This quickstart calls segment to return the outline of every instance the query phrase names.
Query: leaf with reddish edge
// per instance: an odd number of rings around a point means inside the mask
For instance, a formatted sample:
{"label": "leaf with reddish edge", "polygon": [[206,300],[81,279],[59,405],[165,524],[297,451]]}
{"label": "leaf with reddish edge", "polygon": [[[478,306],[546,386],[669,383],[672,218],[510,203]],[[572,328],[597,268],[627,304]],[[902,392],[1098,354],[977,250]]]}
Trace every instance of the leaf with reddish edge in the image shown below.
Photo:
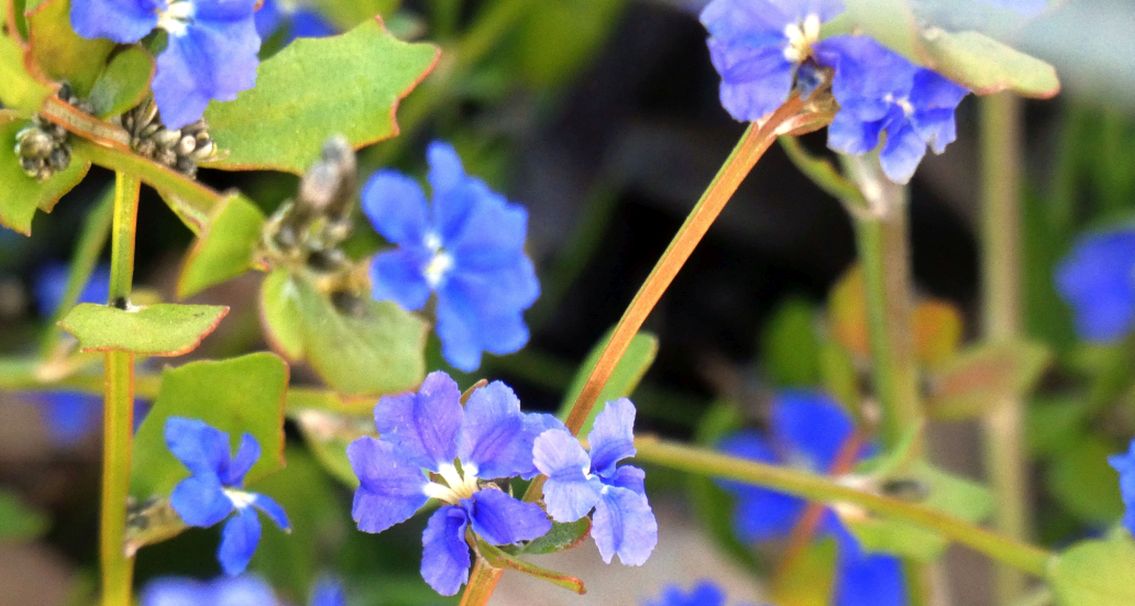
{"label": "leaf with reddish edge", "polygon": [[5,190],[0,198],[0,225],[26,235],[31,235],[31,226],[37,209],[50,213],[58,201],[84,178],[91,164],[74,155],[68,168],[41,182],[25,174],[20,165],[19,155],[14,150],[17,133],[31,122],[11,110],[0,110],[0,183],[4,183]]}
{"label": "leaf with reddish edge", "polygon": [[223,306],[159,304],[126,310],[110,306],[85,303],[76,306],[59,322],[60,326],[77,338],[83,351],[123,351],[145,356],[169,357],[180,356],[196,349],[203,339],[214,331],[230,309]]}
{"label": "leaf with reddish edge", "polygon": [[115,46],[114,42],[106,38],[87,39],[76,34],[70,24],[70,0],[45,0],[27,11],[29,57],[45,79],[58,82],[68,82],[80,98],[86,97],[103,69],[107,59]]}
{"label": "leaf with reddish edge", "polygon": [[926,404],[927,413],[935,419],[956,420],[980,415],[1003,403],[1026,395],[1040,378],[1052,356],[1046,347],[1038,343],[1025,341],[1009,341],[1007,342],[980,344],[969,349],[947,363],[930,378],[930,391]]}
{"label": "leaf with reddish edge", "polygon": [[239,194],[231,194],[213,209],[213,214],[187,255],[177,282],[177,294],[179,298],[186,298],[210,287],[235,277],[254,267],[261,265],[255,257],[265,219],[264,215],[251,201]]}
{"label": "leaf with reddish edge", "polygon": [[276,170],[301,174],[317,159],[326,139],[342,133],[355,149],[398,135],[395,113],[401,99],[410,93],[433,69],[441,52],[431,44],[402,42],[389,33],[378,16],[339,36],[298,39],[274,56],[260,64],[256,86],[241,93],[235,101],[211,104],[205,114],[213,139],[221,151],[217,158],[201,165],[228,170]]}
{"label": "leaf with reddish edge", "polygon": [[581,579],[541,567],[510,555],[498,547],[489,544],[482,539],[476,538],[476,548],[481,557],[492,567],[500,569],[509,568],[549,582],[563,588],[581,595],[587,592],[585,586]]}

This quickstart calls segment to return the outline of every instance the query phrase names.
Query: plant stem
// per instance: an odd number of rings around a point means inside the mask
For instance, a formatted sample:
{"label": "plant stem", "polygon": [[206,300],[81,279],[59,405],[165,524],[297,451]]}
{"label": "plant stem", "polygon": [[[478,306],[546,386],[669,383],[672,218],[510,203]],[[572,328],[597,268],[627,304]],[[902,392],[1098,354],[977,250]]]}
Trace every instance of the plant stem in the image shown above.
{"label": "plant stem", "polygon": [[[131,603],[133,560],[125,554],[125,527],[131,463],[134,390],[134,355],[127,352],[110,351],[105,354],[104,444],[100,536],[100,558],[102,582],[102,605],[119,606]],[[140,182],[132,176],[116,172],[112,235],[110,290],[110,304],[122,307],[127,306],[132,286],[135,246],[136,224]]]}
{"label": "plant stem", "polygon": [[635,442],[637,460],[698,475],[734,480],[791,494],[809,500],[827,503],[842,503],[858,506],[869,512],[911,523],[936,532],[947,539],[967,546],[992,558],[1038,577],[1044,577],[1051,555],[1047,551],[988,530],[922,505],[853,488],[827,477],[787,467],[777,466],[729,456],[707,449],[650,438],[639,438]]}
{"label": "plant stem", "polygon": [[913,307],[910,283],[910,258],[908,242],[906,189],[891,182],[883,175],[875,158],[845,157],[845,166],[869,204],[869,212],[853,214],[859,257],[864,272],[869,335],[872,358],[871,366],[876,395],[882,409],[881,436],[885,446],[892,447],[899,443],[907,429],[921,425],[922,413],[919,401],[919,379],[912,332]]}
{"label": "plant stem", "polygon": [[[1021,299],[1020,293],[1021,259],[1020,208],[1021,155],[1019,137],[1020,101],[1007,93],[981,99],[982,222],[983,328],[986,340],[991,342],[1011,340],[1021,336]],[[1016,399],[991,403],[992,409],[983,419],[985,464],[997,505],[994,520],[999,531],[1018,539],[1027,539],[1030,519],[1027,503],[1028,485],[1023,457],[1023,403]],[[995,579],[996,603],[1009,604],[1024,591],[1025,580],[1017,571],[999,566]]]}

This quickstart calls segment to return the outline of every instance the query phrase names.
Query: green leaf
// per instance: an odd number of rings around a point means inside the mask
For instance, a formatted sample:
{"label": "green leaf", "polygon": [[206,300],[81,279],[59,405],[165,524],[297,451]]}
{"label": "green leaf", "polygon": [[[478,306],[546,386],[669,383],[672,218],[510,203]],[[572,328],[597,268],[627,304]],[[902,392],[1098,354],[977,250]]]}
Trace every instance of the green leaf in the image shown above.
{"label": "green leaf", "polygon": [[186,257],[177,285],[178,298],[189,297],[205,289],[240,275],[257,264],[256,255],[265,218],[257,206],[237,192],[226,198],[214,208],[212,216]]}
{"label": "green leaf", "polygon": [[141,103],[148,91],[150,82],[155,70],[155,61],[147,50],[135,44],[124,49],[113,56],[92,87],[89,98],[95,114],[101,118],[119,115]]}
{"label": "green leaf", "polygon": [[[15,112],[7,110],[0,110],[0,183],[4,183],[4,192],[0,199],[0,225],[29,236],[32,222],[37,209],[50,212],[61,197],[77,185],[87,173],[91,164],[73,156],[69,167],[42,182],[26,175],[21,168],[19,156],[15,151],[17,133],[30,123]],[[0,90],[4,89],[9,85],[5,84]]]}
{"label": "green leaf", "polygon": [[28,115],[38,111],[47,96],[51,95],[51,89],[31,76],[27,71],[24,60],[24,51],[17,42],[6,36],[0,36],[0,82],[4,83],[0,88],[0,102],[6,107],[17,109]]}
{"label": "green leaf", "polygon": [[242,92],[234,102],[211,104],[205,115],[213,138],[223,155],[208,166],[230,170],[271,169],[300,174],[317,158],[325,141],[333,135],[342,134],[357,148],[394,136],[398,131],[395,119],[396,105],[430,72],[440,54],[436,46],[422,43],[410,44],[395,39],[377,18],[360,25],[349,32],[335,37],[297,39],[276,55],[260,65],[256,87]]}
{"label": "green leaf", "polygon": [[[951,475],[924,462],[917,462],[901,472],[883,480],[884,492],[892,491],[894,496],[902,498],[901,491],[914,492],[913,500],[918,500],[925,506],[966,521],[975,522],[982,520],[992,512],[994,504],[992,496],[986,488],[971,481]],[[844,517],[848,527],[867,551],[882,551],[923,561],[933,561],[948,545],[949,541],[931,530],[907,523],[885,518],[864,515]]]}
{"label": "green leaf", "polygon": [[265,337],[273,349],[292,361],[301,360],[304,354],[303,330],[297,305],[298,293],[295,285],[287,270],[275,269],[263,281],[260,293],[260,315]]}
{"label": "green leaf", "polygon": [[932,376],[930,392],[927,402],[927,411],[933,418],[949,420],[965,419],[987,413],[994,407],[1026,395],[1039,379],[1051,360],[1051,353],[1040,343],[1021,341],[979,344],[973,347],[943,365],[941,371]]}
{"label": "green leaf", "polygon": [[390,17],[401,4],[401,0],[354,0],[350,2],[343,2],[339,0],[311,0],[306,4],[318,12],[340,29],[350,29],[367,20],[371,20],[374,16],[379,15]]}
{"label": "green leaf", "polygon": [[518,552],[519,554],[534,555],[549,554],[565,550],[574,547],[586,538],[591,528],[590,518],[584,517],[574,522],[562,523],[554,522],[551,530],[545,535],[530,542],[522,547]]}
{"label": "green leaf", "polygon": [[1073,443],[1081,439],[1086,429],[1087,411],[1081,395],[1048,395],[1043,398],[1035,398],[1026,409],[1026,422],[1025,433],[1029,447],[1032,452],[1059,457],[1061,452],[1073,447]]}
{"label": "green leaf", "polygon": [[75,307],[59,322],[62,327],[77,338],[83,351],[124,351],[146,356],[172,357],[185,354],[195,349],[205,337],[212,333],[228,312],[229,307],[198,305],[158,304],[127,310],[119,309],[111,306],[86,303]]}
{"label": "green leaf", "polygon": [[[286,414],[296,422],[304,439],[317,462],[334,477],[352,490],[360,484],[347,456],[347,446],[360,437],[374,434],[374,421],[371,413],[364,416],[338,414],[315,409],[289,409]],[[375,404],[371,398],[371,409]]]}
{"label": "green leaf", "polygon": [[583,582],[578,578],[544,568],[512,556],[499,548],[491,545],[477,537],[476,548],[479,554],[494,568],[505,569],[512,569],[549,582],[561,587],[582,595],[586,590]]}
{"label": "green leaf", "polygon": [[813,387],[820,383],[820,344],[816,334],[816,311],[808,301],[800,298],[789,298],[777,308],[765,326],[760,339],[761,358],[764,362],[768,375],[775,385],[785,387]]}
{"label": "green leaf", "polygon": [[[641,332],[633,337],[625,353],[618,363],[597,399],[597,405],[593,407],[591,413],[581,429],[580,435],[586,435],[590,430],[595,418],[608,401],[630,396],[654,361],[658,348],[658,338],[649,333]],[[588,376],[598,363],[600,356],[612,333],[612,328],[591,351],[580,367],[567,392],[561,406],[559,417],[564,420],[567,416],[587,381]]]}
{"label": "green leaf", "polygon": [[283,408],[289,373],[286,363],[275,355],[261,352],[222,361],[201,361],[163,370],[158,396],[137,432],[132,470],[132,494],[143,498],[168,494],[177,482],[189,475],[188,471],[169,451],[164,440],[165,420],[173,416],[198,419],[229,434],[231,445],[236,447],[243,433],[250,433],[259,443],[262,454],[246,478],[246,485],[283,468],[284,427]]}
{"label": "green leaf", "polygon": [[1054,68],[1046,62],[1016,50],[984,34],[974,31],[951,32],[935,27],[921,28],[908,0],[847,0],[846,9],[852,27],[870,36],[915,63],[934,70],[979,94],[988,94],[1008,90],[1028,97],[1047,98],[1059,93],[1060,83]]}
{"label": "green leaf", "polygon": [[1118,488],[1116,472],[1107,464],[1107,457],[1120,451],[1098,438],[1089,436],[1080,440],[1067,449],[1053,455],[1045,477],[1045,484],[1052,496],[1069,512],[1082,521],[1094,524],[1109,524],[1122,515],[1124,511]]}
{"label": "green leaf", "polygon": [[45,0],[27,12],[28,32],[28,43],[31,55],[39,67],[50,80],[69,83],[79,98],[87,97],[95,81],[103,70],[107,58],[115,46],[114,42],[106,38],[87,39],[76,34],[70,24],[70,0]]}
{"label": "green leaf", "polygon": [[500,54],[518,59],[522,76],[535,87],[550,88],[561,87],[571,82],[572,77],[585,66],[619,23],[619,18],[626,7],[626,0],[558,0],[542,4],[539,10],[529,11],[517,28],[517,48],[511,52]]}
{"label": "green leaf", "polygon": [[1120,531],[1105,540],[1092,540],[1079,543],[1053,559],[1048,570],[1047,577],[1057,598],[1057,603],[1069,606],[1129,606],[1135,603],[1135,576],[1135,543],[1127,533]]}
{"label": "green leaf", "polygon": [[28,506],[15,494],[6,490],[0,490],[0,541],[4,542],[21,541],[27,541],[37,538],[45,532],[49,525],[49,520],[46,515]]}
{"label": "green leaf", "polygon": [[[275,298],[265,316],[274,315],[271,326],[298,326],[303,351],[314,370],[334,389],[347,394],[379,394],[399,392],[411,389],[420,383],[425,374],[424,350],[427,325],[421,320],[390,302],[378,302],[365,298],[355,300],[349,311],[341,310],[304,278],[285,277],[283,284],[271,276],[265,285],[275,291]],[[294,312],[296,316],[289,318],[282,314]],[[293,332],[286,339],[295,337]]]}

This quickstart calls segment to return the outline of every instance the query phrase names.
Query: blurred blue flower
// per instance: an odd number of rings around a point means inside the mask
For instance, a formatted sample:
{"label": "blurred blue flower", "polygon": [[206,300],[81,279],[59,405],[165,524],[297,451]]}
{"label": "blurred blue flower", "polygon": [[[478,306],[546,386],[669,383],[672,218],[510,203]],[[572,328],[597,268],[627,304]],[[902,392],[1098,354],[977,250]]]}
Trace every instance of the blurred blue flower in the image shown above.
{"label": "blurred blue flower", "polygon": [[211,100],[234,100],[239,92],[252,87],[256,78],[260,41],[254,21],[254,12],[257,0],[85,0],[71,3],[71,23],[77,34],[87,38],[107,38],[120,43],[136,43],[156,28],[168,32],[168,44],[157,59],[157,71],[151,86],[162,120],[167,127],[175,129],[199,120]]}
{"label": "blurred blue flower", "polygon": [[[35,279],[34,290],[37,310],[41,317],[49,318],[56,312],[65,295],[70,272],[69,265],[61,263],[50,263],[40,268],[39,272]],[[109,268],[105,265],[99,265],[93,271],[80,293],[77,303],[86,303],[107,304],[109,297]]]}
{"label": "blurred blue flower", "polygon": [[831,91],[839,104],[839,110],[828,130],[828,146],[838,152],[855,155],[866,154],[878,146],[881,134],[887,134],[879,157],[883,170],[890,180],[902,184],[908,183],[929,147],[938,155],[956,138],[955,109],[969,91],[931,70],[918,67],[866,36],[839,36],[825,40],[817,46],[816,52],[824,64],[836,67]]}
{"label": "blurred blue flower", "polygon": [[1114,341],[1130,333],[1135,323],[1135,229],[1120,229],[1085,236],[1078,240],[1071,251],[1056,268],[1055,281],[1058,293],[1072,308],[1076,330],[1082,338],[1092,341]]}
{"label": "blurred blue flower", "polygon": [[664,588],[662,595],[657,599],[646,602],[644,606],[725,606],[725,594],[720,588],[710,581],[706,580],[700,582],[687,593],[676,585],[670,585]]}
{"label": "blurred blue flower", "polygon": [[644,471],[631,465],[617,466],[618,462],[635,454],[633,428],[636,411],[630,400],[622,398],[608,403],[596,417],[592,430],[588,436],[590,455],[583,449],[578,440],[563,428],[547,429],[536,438],[532,454],[537,469],[548,478],[544,485],[544,499],[548,513],[558,522],[573,522],[595,510],[591,532],[604,562],[609,563],[616,554],[625,565],[642,565],[649,557],[657,542],[657,524],[644,490]]}
{"label": "blurred blue flower", "polygon": [[289,523],[283,508],[268,496],[241,490],[245,476],[259,457],[260,447],[252,434],[244,433],[235,457],[230,456],[230,442],[228,434],[197,420],[170,416],[164,427],[165,441],[172,454],[192,472],[173,489],[170,504],[187,525],[207,528],[236,513],[224,526],[217,557],[224,571],[231,576],[245,571],[260,539],[261,525],[256,510],[261,511],[281,529],[289,531]]}
{"label": "blurred blue flower", "polygon": [[812,47],[819,39],[820,25],[844,9],[842,0],[714,0],[701,12],[700,19],[710,34],[708,42],[712,62],[721,77],[720,98],[723,106],[736,120],[750,122],[764,118],[785,101],[791,91],[798,67],[812,55]]}
{"label": "blurred blue flower", "polygon": [[537,300],[540,290],[533,265],[524,252],[527,227],[527,211],[489,189],[482,181],[466,174],[455,150],[448,144],[433,142],[428,149],[432,203],[428,202],[418,183],[397,171],[384,170],[372,175],[362,191],[362,209],[376,230],[399,248],[376,255],[371,266],[374,299],[394,301],[407,310],[418,310],[425,306],[432,292],[437,294],[437,329],[445,359],[456,368],[470,373],[479,367],[483,351],[499,355],[517,352],[530,338],[522,313]]}
{"label": "blurred blue flower", "polygon": [[210,581],[202,581],[181,577],[162,577],[149,582],[142,591],[140,597],[140,606],[277,606],[279,603],[271,587],[262,579],[252,574],[235,577],[219,577]]}
{"label": "blurred blue flower", "polygon": [[346,596],[343,586],[337,579],[324,575],[319,578],[313,588],[309,603],[310,606],[346,606],[347,603]]}
{"label": "blurred blue flower", "polygon": [[1110,455],[1108,462],[1119,473],[1119,486],[1122,499],[1126,509],[1123,522],[1129,532],[1135,535],[1135,440],[1132,440],[1129,446],[1129,451],[1125,454]]}
{"label": "blurred blue flower", "polygon": [[63,445],[71,445],[77,443],[94,429],[101,419],[102,401],[100,397],[82,393],[70,392],[48,392],[34,395],[34,399],[39,405],[40,414],[53,441]]}
{"label": "blurred blue flower", "polygon": [[[779,394],[772,409],[771,435],[767,437],[751,431],[737,433],[722,441],[720,449],[732,455],[770,464],[791,464],[822,473],[830,473],[838,467],[850,466],[873,452],[872,446],[856,444],[853,421],[840,406],[825,395],[814,392],[789,390]],[[889,555],[865,553],[830,508],[825,508],[819,522],[818,532],[835,537],[839,550],[839,557],[834,604],[838,606],[883,606],[905,604],[905,592],[899,559]],[[720,485],[736,496],[735,530],[742,541],[751,542],[787,537],[806,511],[807,503],[802,499],[766,488],[724,480]]]}
{"label": "blurred blue flower", "polygon": [[317,11],[294,0],[264,0],[260,10],[256,12],[255,21],[257,32],[262,40],[266,40],[278,31],[282,30],[286,31],[285,44],[302,37],[324,37],[337,33],[336,28]]}
{"label": "blurred blue flower", "polygon": [[348,457],[360,484],[353,497],[352,516],[361,531],[377,534],[412,517],[431,497],[446,503],[430,516],[423,537],[422,576],[433,589],[443,595],[454,595],[467,580],[471,561],[465,534],[468,528],[492,545],[505,545],[541,537],[552,525],[538,505],[519,501],[491,484],[482,486],[481,480],[504,479],[532,472],[532,433],[513,390],[497,380],[472,392],[463,408],[457,383],[442,371],[430,372],[417,393],[383,397],[375,408],[375,423],[381,438],[363,437],[348,445]]}

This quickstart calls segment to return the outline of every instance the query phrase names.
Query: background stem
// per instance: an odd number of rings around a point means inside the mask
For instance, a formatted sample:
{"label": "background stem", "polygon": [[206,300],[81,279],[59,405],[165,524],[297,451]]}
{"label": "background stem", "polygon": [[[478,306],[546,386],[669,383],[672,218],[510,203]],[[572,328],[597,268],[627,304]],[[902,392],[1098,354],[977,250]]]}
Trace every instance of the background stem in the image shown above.
{"label": "background stem", "polygon": [[[1020,278],[1022,274],[1020,214],[1021,153],[1020,146],[1020,100],[1007,93],[981,98],[980,129],[982,164],[981,200],[982,283],[983,293],[982,326],[987,342],[1005,341],[1019,338],[1021,331],[1021,305]],[[1001,532],[1017,539],[1027,539],[1031,520],[1027,505],[1028,485],[1022,453],[1023,408],[1021,400],[1012,399],[993,403],[991,412],[983,418],[985,466],[997,505],[994,521]],[[1003,566],[996,569],[995,586],[997,604],[1009,604],[1024,590],[1025,579],[1015,570]]]}
{"label": "background stem", "polygon": [[[103,472],[102,479],[100,533],[100,557],[102,584],[102,605],[107,606],[121,606],[131,603],[133,560],[125,555],[125,528],[133,436],[134,358],[132,353],[112,351],[105,354]],[[110,304],[122,307],[127,306],[132,287],[137,213],[140,183],[136,178],[120,172],[116,174],[112,234],[111,270],[109,292]]]}

